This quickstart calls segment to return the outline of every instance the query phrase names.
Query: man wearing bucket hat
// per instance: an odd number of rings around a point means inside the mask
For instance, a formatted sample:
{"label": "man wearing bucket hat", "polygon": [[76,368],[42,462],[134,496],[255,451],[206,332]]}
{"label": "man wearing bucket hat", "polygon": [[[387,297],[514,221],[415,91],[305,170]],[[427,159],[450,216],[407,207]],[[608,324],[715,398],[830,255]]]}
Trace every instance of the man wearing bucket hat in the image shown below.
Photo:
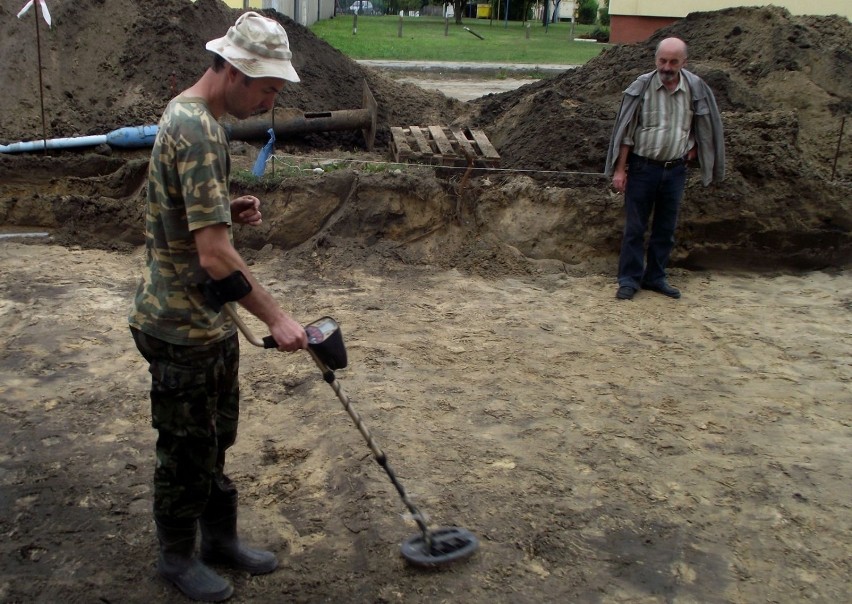
{"label": "man wearing bucket hat", "polygon": [[[224,473],[226,450],[235,442],[239,412],[238,341],[233,321],[207,304],[199,286],[212,280],[266,325],[282,351],[295,351],[307,347],[305,329],[285,312],[255,279],[233,244],[232,224],[260,224],[259,200],[251,195],[229,200],[230,160],[226,132],[217,120],[226,113],[241,119],[270,109],[286,81],[298,82],[285,29],[276,21],[250,11],[240,16],[224,37],[210,41],[205,47],[214,53],[213,64],[195,84],[172,100],[162,116],[149,167],[146,220],[146,264],[128,322],[138,349],[148,362],[152,380],[151,393],[152,423],[157,432],[153,509],[159,544],[158,573],[195,601],[220,601],[232,596],[231,584],[205,564],[216,563],[256,574],[269,573],[279,565],[273,553],[246,547],[237,536],[237,489]],[[198,527],[201,531],[200,557],[194,552]]]}

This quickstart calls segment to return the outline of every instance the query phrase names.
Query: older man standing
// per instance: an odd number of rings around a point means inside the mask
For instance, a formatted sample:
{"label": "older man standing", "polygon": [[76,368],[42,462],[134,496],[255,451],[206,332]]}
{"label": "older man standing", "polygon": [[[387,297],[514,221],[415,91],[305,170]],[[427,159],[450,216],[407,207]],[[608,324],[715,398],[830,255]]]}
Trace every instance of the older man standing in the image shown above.
{"label": "older man standing", "polygon": [[[236,301],[264,322],[282,351],[295,351],[308,346],[304,328],[288,314],[256,280],[233,244],[232,223],[260,224],[259,200],[251,196],[229,199],[230,160],[227,135],[217,120],[226,113],[241,119],[270,110],[286,81],[298,82],[286,32],[278,22],[250,11],[240,16],[224,37],[210,41],[205,47],[213,53],[211,65],[196,83],[172,100],[162,116],[149,167],[146,224],[146,264],[128,322],[137,347],[150,364],[152,424],[158,430],[153,509],[159,544],[158,573],[193,600],[220,601],[232,596],[232,585],[207,565],[218,564],[257,574],[272,572],[279,564],[273,552],[247,547],[237,536],[237,489],[225,473],[226,452],[236,440],[239,411],[239,350],[235,324],[223,313],[209,305],[199,286],[212,283],[226,300]],[[195,551],[198,527],[201,533],[200,558]]]}
{"label": "older man standing", "polygon": [[[687,44],[678,38],[666,38],[657,45],[655,56],[656,70],[639,76],[624,93],[608,150],[606,172],[618,192],[625,194],[625,226],[618,268],[617,299],[630,300],[640,288],[655,291],[672,298],[680,298],[681,292],[667,282],[666,269],[674,243],[674,234],[686,181],[687,161],[699,160],[703,185],[723,180],[725,166],[723,130],[720,114],[712,91],[702,79],[684,68],[687,62]],[[651,233],[645,253],[645,236],[651,219]]]}

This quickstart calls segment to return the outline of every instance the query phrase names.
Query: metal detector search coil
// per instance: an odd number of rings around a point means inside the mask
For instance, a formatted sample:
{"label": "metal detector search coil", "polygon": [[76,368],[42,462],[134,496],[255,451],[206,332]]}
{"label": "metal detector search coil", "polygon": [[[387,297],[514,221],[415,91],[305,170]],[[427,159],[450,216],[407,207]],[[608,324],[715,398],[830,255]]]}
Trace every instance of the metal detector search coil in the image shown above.
{"label": "metal detector search coil", "polygon": [[468,558],[478,549],[479,541],[469,530],[459,527],[443,527],[429,530],[428,540],[421,534],[412,536],[401,545],[401,554],[407,561],[416,566],[427,568],[433,568]]}

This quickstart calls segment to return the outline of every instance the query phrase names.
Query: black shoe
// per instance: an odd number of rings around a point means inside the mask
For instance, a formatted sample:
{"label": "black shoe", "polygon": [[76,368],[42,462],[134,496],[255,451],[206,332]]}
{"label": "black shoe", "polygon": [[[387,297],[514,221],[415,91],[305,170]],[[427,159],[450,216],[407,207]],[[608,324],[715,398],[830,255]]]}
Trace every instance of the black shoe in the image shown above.
{"label": "black shoe", "polygon": [[636,288],[627,285],[623,285],[618,288],[616,295],[616,299],[627,300],[631,300],[636,292]]}
{"label": "black shoe", "polygon": [[643,283],[642,288],[660,293],[671,298],[678,299],[682,296],[680,290],[670,285],[665,281],[661,281],[656,283]]}

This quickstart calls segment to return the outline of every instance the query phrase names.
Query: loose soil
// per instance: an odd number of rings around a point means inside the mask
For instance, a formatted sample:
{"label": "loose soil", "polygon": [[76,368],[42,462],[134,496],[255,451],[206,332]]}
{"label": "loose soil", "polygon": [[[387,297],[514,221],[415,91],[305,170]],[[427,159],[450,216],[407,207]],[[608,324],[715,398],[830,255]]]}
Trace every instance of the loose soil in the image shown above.
{"label": "loose soil", "polygon": [[[465,104],[359,66],[283,15],[303,83],[286,89],[277,102],[285,112],[360,109],[365,80],[379,103],[377,148],[366,153],[361,132],[328,132],[279,142],[277,166],[296,160],[309,168],[282,179],[234,179],[234,193],[251,192],[263,199],[263,225],[235,229],[236,243],[261,281],[302,322],[331,314],[342,326],[351,364],[337,375],[414,501],[434,525],[460,525],[480,536],[481,548],[470,560],[433,573],[406,566],[397,546],[417,529],[350,420],[308,357],[243,348],[241,433],[228,465],[241,494],[240,527],[246,537],[279,553],[281,569],[261,578],[223,571],[236,585],[235,602],[664,602],[844,601],[850,590],[850,406],[852,310],[849,124],[842,139],[839,125],[852,106],[852,25],[838,17],[794,17],[775,7],[693,14],[641,45],[613,47],[580,69]],[[147,151],[103,149],[0,156],[0,227],[34,237],[0,238],[0,435],[1,601],[12,602],[180,602],[184,599],[155,577],[156,548],[150,512],[154,438],[148,406],[149,375],[126,330],[126,316],[140,270]],[[670,34],[690,42],[691,67],[714,87],[727,129],[728,180],[714,187],[689,182],[670,280],[685,292],[678,302],[644,291],[628,304],[613,299],[622,202],[599,172],[621,92],[637,74],[651,69],[655,41]],[[191,84],[209,63],[202,44],[224,32],[238,14],[215,0],[57,0],[50,5],[55,27],[41,35],[48,137],[102,134],[120,126],[154,123],[171,95]],[[42,131],[32,18],[15,19],[21,1],[0,0],[0,142],[39,139]],[[390,126],[437,124],[483,128],[501,154],[501,170],[488,172],[387,165]],[[251,166],[257,146],[233,142],[234,173]]]}

